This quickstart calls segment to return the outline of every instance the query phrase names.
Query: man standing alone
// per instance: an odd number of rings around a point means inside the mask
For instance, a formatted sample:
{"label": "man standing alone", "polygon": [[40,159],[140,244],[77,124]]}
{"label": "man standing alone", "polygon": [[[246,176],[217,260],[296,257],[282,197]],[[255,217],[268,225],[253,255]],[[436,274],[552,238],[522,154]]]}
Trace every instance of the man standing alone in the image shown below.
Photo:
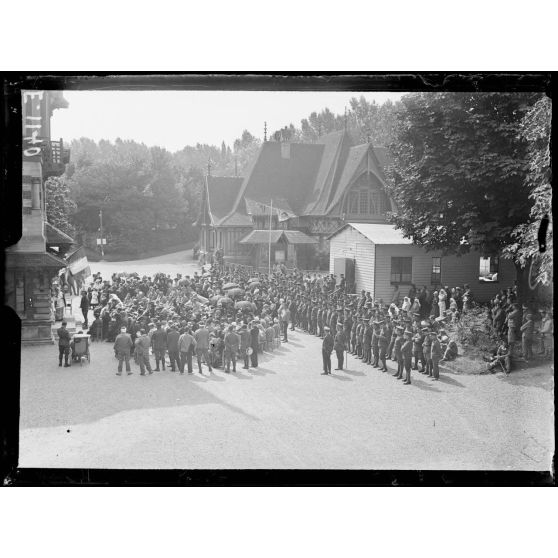
{"label": "man standing alone", "polygon": [[322,345],[323,370],[322,375],[327,375],[331,374],[331,354],[333,350],[334,346],[334,340],[331,334],[329,326],[324,327],[325,334]]}
{"label": "man standing alone", "polygon": [[57,331],[59,342],[59,366],[62,366],[62,358],[64,357],[65,364],[63,365],[68,368],[70,365],[68,361],[70,352],[70,335],[66,328],[67,322],[63,321],[60,328],[59,327]]}
{"label": "man standing alone", "polygon": [[346,340],[345,336],[343,332],[343,324],[339,323],[337,325],[337,332],[334,339],[334,344],[333,348],[336,353],[338,364],[336,370],[343,370],[344,357],[344,353],[346,346]]}
{"label": "man standing alone", "polygon": [[88,327],[88,314],[90,306],[90,304],[86,291],[82,291],[81,294],[82,294],[80,304],[80,308],[82,312],[84,320],[83,325],[84,329]]}
{"label": "man standing alone", "polygon": [[121,327],[120,332],[115,339],[114,348],[115,354],[118,359],[118,368],[117,375],[122,375],[122,367],[123,361],[125,361],[126,371],[128,375],[132,375],[130,364],[131,349],[133,348],[133,343],[130,334],[127,333],[126,327]]}

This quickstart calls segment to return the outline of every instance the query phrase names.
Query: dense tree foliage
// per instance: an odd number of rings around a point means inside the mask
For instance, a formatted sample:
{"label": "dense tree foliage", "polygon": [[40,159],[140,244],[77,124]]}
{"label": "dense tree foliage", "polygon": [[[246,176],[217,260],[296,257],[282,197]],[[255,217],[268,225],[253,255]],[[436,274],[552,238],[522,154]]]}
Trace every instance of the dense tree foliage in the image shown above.
{"label": "dense tree foliage", "polygon": [[392,133],[395,124],[396,114],[400,106],[400,102],[394,103],[389,100],[380,105],[374,101],[367,101],[365,96],[358,98],[354,97],[350,99],[346,114],[334,114],[328,107],[318,112],[312,112],[308,118],[302,119],[300,128],[296,128],[292,123],[271,134],[270,139],[277,141],[288,141],[315,142],[319,137],[332,132],[346,129],[352,137],[355,143],[369,142],[377,146],[385,146],[393,140]]}
{"label": "dense tree foliage", "polygon": [[64,177],[49,177],[45,183],[45,201],[47,221],[51,224],[72,237],[76,233],[72,223],[72,216],[76,209],[76,204],[70,196],[70,190],[66,182]]}
{"label": "dense tree foliage", "polygon": [[[551,211],[552,197],[550,154],[551,115],[552,107],[551,100],[545,96],[538,100],[525,116],[521,124],[520,134],[528,143],[529,164],[526,179],[526,183],[529,190],[529,196],[533,203],[528,221],[517,226],[512,234],[514,241],[507,249],[524,267],[531,264],[531,260],[536,259],[536,271],[533,275],[532,282],[547,285],[551,285],[553,274],[553,248]],[[546,251],[540,254],[538,236],[541,220],[546,216],[550,221],[550,225],[547,231],[546,240]]]}
{"label": "dense tree foliage", "polygon": [[540,96],[531,94],[475,93],[449,93],[429,94],[417,93],[403,97],[395,129],[395,138],[390,147],[394,162],[389,171],[391,191],[399,210],[392,217],[393,222],[418,244],[430,249],[439,249],[459,254],[474,248],[487,255],[500,253],[507,248],[507,254],[519,264],[516,250],[510,249],[514,244],[513,230],[528,221],[533,202],[527,179],[529,168],[528,140],[520,133],[522,120]]}

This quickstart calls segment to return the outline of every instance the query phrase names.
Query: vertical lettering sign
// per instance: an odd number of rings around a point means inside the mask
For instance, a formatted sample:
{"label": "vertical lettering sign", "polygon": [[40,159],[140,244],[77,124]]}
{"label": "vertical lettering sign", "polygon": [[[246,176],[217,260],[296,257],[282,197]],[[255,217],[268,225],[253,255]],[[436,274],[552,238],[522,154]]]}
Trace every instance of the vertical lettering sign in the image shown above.
{"label": "vertical lettering sign", "polygon": [[23,139],[23,161],[39,160],[44,142],[43,131],[43,116],[45,113],[44,108],[45,98],[44,91],[22,91]]}

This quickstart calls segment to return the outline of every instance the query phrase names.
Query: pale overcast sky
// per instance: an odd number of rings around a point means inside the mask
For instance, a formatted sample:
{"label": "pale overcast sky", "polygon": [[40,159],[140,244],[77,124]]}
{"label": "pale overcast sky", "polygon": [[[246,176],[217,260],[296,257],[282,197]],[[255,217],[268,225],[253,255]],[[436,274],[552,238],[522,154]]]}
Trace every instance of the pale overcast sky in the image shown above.
{"label": "pale overcast sky", "polygon": [[69,103],[69,108],[53,111],[51,138],[63,138],[66,142],[85,136],[94,140],[107,139],[113,141],[117,138],[134,140],[150,146],[158,145],[172,151],[180,150],[186,145],[201,143],[220,145],[223,140],[230,146],[247,128],[255,137],[263,138],[263,125],[266,120],[269,133],[291,123],[299,128],[301,119],[306,117],[313,111],[319,111],[327,107],[333,112],[342,114],[351,97],[364,95],[367,99],[382,103],[389,98],[395,102],[403,94],[395,93],[323,92],[214,91],[65,91],[64,95]]}

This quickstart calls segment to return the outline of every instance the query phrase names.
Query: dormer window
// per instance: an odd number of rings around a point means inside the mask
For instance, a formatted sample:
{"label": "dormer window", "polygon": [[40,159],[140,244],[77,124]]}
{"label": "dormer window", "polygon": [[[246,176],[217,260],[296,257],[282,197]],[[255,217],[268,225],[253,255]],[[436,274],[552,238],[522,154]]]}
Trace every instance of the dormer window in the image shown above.
{"label": "dormer window", "polygon": [[363,174],[355,182],[348,193],[346,201],[346,208],[345,213],[348,217],[363,218],[369,217],[384,218],[388,207],[388,200],[386,195],[377,179],[371,175],[367,174]]}

